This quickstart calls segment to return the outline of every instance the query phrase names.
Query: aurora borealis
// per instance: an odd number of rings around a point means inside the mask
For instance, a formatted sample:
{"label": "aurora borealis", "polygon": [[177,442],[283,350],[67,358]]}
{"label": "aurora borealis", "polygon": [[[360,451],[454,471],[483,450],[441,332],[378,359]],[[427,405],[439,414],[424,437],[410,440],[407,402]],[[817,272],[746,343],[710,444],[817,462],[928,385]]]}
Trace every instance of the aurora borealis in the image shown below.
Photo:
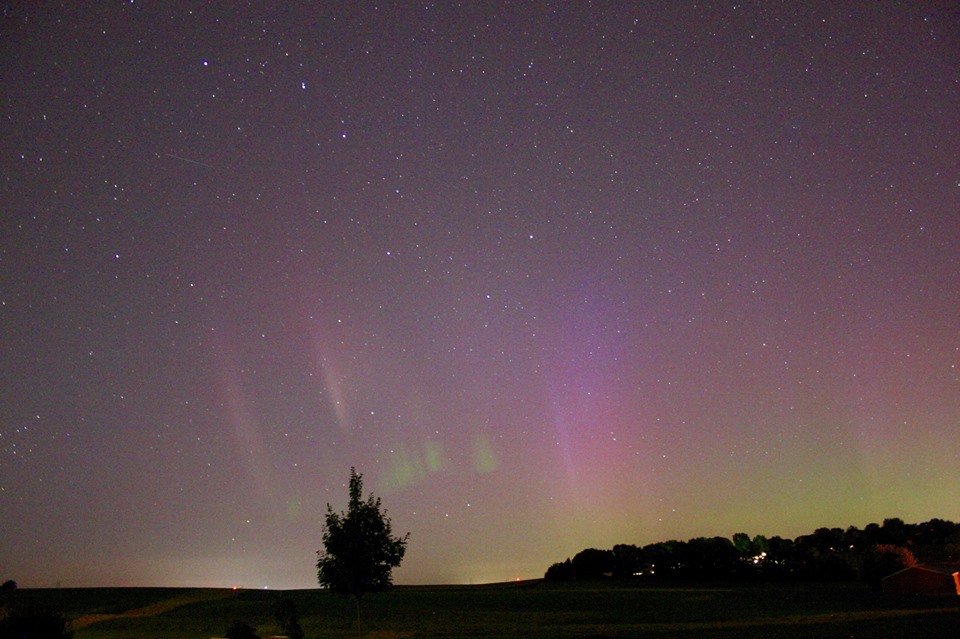
{"label": "aurora borealis", "polygon": [[412,533],[398,583],[475,583],[532,577],[583,548],[740,532],[790,537],[824,526],[862,525],[888,517],[960,520],[960,13],[955,3],[781,2],[639,4],[622,2],[330,3],[11,3],[2,14],[0,200],[0,577],[27,586],[135,585],[313,587],[325,504],[345,507],[350,466],[356,466],[387,509],[396,533]]}

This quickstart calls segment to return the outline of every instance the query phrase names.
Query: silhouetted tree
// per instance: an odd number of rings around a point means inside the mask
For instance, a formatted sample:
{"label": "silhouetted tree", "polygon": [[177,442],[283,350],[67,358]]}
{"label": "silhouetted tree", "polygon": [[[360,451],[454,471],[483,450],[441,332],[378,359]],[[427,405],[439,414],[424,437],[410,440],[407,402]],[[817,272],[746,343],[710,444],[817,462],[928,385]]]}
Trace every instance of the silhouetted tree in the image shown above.
{"label": "silhouetted tree", "polygon": [[960,562],[960,524],[938,519],[916,525],[912,540],[915,546],[915,553],[919,560],[934,562],[956,563]]}
{"label": "silhouetted tree", "polygon": [[869,523],[861,532],[861,544],[864,549],[883,543],[881,527],[875,523]]}
{"label": "silhouetted tree", "polygon": [[[760,534],[752,539],[745,533],[735,533],[730,540],[720,537],[691,539],[687,541],[670,540],[641,547],[619,544],[611,550],[588,549],[562,563],[552,565],[545,576],[549,579],[592,578],[607,573],[617,577],[640,574],[650,579],[725,579],[732,578],[794,579],[833,581],[856,579],[858,570],[867,581],[878,584],[881,577],[918,562],[960,562],[960,524],[938,519],[919,524],[908,524],[897,518],[888,518],[880,525],[871,522],[862,531],[853,525],[847,528],[821,528],[792,540],[775,536],[768,539]],[[876,546],[889,549],[884,553],[877,550]],[[889,552],[891,545],[899,550]]]}
{"label": "silhouetted tree", "polygon": [[570,560],[569,558],[562,562],[556,563],[551,565],[546,572],[544,578],[549,581],[564,581],[574,579],[574,571]]}
{"label": "silhouetted tree", "polygon": [[629,577],[637,574],[643,572],[644,563],[641,549],[634,545],[619,544],[614,546],[612,550],[613,558],[613,575],[617,577]]}
{"label": "silhouetted tree", "polygon": [[920,546],[942,546],[954,543],[960,543],[960,524],[956,524],[952,522],[934,518],[927,522],[917,525],[914,539],[916,544]]}
{"label": "silhouetted tree", "polygon": [[741,557],[748,557],[753,555],[752,548],[752,543],[748,534],[742,532],[736,533],[732,536],[732,543],[736,550],[740,553]]}
{"label": "silhouetted tree", "polygon": [[861,578],[869,584],[878,588],[882,579],[887,576],[908,567],[917,565],[916,559],[909,549],[893,545],[875,545],[866,551],[863,556],[860,571]]}
{"label": "silhouetted tree", "polygon": [[843,537],[843,545],[845,550],[856,551],[861,551],[863,548],[863,532],[855,526],[850,525],[844,532]]}
{"label": "silhouetted tree", "polygon": [[589,548],[578,553],[574,557],[571,562],[575,578],[579,580],[590,579],[595,579],[601,577],[606,573],[612,574],[614,565],[614,557],[612,551]]}
{"label": "silhouetted tree", "polygon": [[0,586],[0,590],[8,591],[9,590],[14,590],[18,587],[14,580],[6,580]]}
{"label": "silhouetted tree", "polygon": [[901,518],[888,518],[883,521],[881,528],[882,539],[884,544],[900,546],[905,546],[909,544],[915,532],[915,526],[906,524]]}
{"label": "silhouetted tree", "polygon": [[827,528],[818,528],[809,539],[809,542],[817,554],[824,555],[840,552],[844,549],[844,531],[839,528]]}
{"label": "silhouetted tree", "polygon": [[682,572],[685,576],[695,578],[718,578],[729,577],[735,573],[739,559],[739,554],[730,539],[722,537],[702,538],[690,539],[686,545]]}
{"label": "silhouetted tree", "polygon": [[804,562],[804,556],[798,549],[794,541],[790,539],[785,539],[779,536],[773,536],[767,540],[767,556],[761,566],[761,574],[767,578],[778,579],[790,578],[798,574]]}
{"label": "silhouetted tree", "polygon": [[769,552],[769,543],[767,538],[763,535],[756,535],[752,541],[752,553],[756,555]]}
{"label": "silhouetted tree", "polygon": [[362,499],[362,476],[351,467],[349,485],[349,502],[346,512],[336,513],[328,503],[323,536],[324,550],[318,552],[317,566],[319,584],[337,593],[354,597],[356,602],[358,630],[360,632],[360,600],[365,593],[387,590],[392,584],[392,569],[400,565],[404,555],[409,535],[394,538],[390,520],[381,509],[381,500],[371,494],[366,500]]}
{"label": "silhouetted tree", "polygon": [[681,567],[679,557],[686,542],[671,540],[645,546],[642,550],[647,569],[644,571],[661,578],[675,576]]}

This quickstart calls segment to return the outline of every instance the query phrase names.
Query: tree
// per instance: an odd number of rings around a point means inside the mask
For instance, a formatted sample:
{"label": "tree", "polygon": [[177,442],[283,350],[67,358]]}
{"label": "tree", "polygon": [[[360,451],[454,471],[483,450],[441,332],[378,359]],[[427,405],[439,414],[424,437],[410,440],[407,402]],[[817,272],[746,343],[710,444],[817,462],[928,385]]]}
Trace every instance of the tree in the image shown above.
{"label": "tree", "polygon": [[894,545],[884,544],[871,547],[864,553],[860,570],[861,578],[874,587],[879,587],[883,577],[887,576],[905,568],[917,565],[917,561],[909,549]]}
{"label": "tree", "polygon": [[590,548],[581,551],[574,556],[571,563],[575,579],[581,580],[602,578],[607,572],[612,574],[614,566],[614,553],[610,550],[602,550],[594,548]]}
{"label": "tree", "polygon": [[568,558],[563,562],[555,563],[550,566],[546,572],[544,578],[548,581],[563,581],[572,580],[574,577],[573,567],[570,559]]}
{"label": "tree", "polygon": [[613,574],[617,577],[632,577],[643,572],[644,565],[642,553],[641,549],[634,545],[630,544],[618,544],[613,547]]}
{"label": "tree", "polygon": [[733,534],[732,539],[732,543],[739,553],[741,557],[746,558],[752,555],[752,543],[748,534],[741,532]]}
{"label": "tree", "polygon": [[682,560],[683,565],[682,572],[698,578],[727,578],[735,573],[739,560],[739,554],[732,541],[723,537],[701,538],[693,538],[687,542]]}
{"label": "tree", "polygon": [[391,521],[381,509],[381,500],[370,494],[366,500],[362,499],[362,475],[352,468],[350,472],[348,509],[342,513],[336,513],[328,502],[323,537],[324,550],[318,552],[317,566],[319,584],[337,593],[354,597],[356,601],[358,632],[360,628],[360,600],[365,593],[383,591],[392,586],[392,569],[399,566],[403,558],[409,536],[396,537],[392,535]]}

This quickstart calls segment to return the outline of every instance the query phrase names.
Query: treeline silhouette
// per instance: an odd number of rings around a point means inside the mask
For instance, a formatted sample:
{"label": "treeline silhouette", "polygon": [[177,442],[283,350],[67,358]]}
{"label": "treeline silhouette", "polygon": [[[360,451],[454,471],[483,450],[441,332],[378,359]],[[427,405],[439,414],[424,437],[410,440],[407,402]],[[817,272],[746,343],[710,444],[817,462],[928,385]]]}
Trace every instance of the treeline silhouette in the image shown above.
{"label": "treeline silhouette", "polygon": [[581,551],[571,559],[551,565],[544,576],[548,580],[581,580],[605,577],[653,580],[713,580],[744,579],[841,581],[862,578],[873,581],[900,568],[918,563],[929,564],[960,564],[960,524],[938,519],[910,525],[897,517],[883,520],[882,525],[872,523],[863,528],[821,528],[792,540],[779,537],[751,536],[739,532],[731,537],[694,538],[687,541],[672,540],[642,546],[619,544],[608,550],[591,548]]}

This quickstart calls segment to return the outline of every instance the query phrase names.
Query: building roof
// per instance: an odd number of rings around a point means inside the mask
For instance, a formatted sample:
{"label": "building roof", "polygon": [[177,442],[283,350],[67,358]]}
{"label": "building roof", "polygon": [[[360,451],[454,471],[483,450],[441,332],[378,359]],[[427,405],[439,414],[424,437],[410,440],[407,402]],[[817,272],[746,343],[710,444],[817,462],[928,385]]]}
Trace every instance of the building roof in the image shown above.
{"label": "building roof", "polygon": [[960,572],[955,570],[951,571],[951,566],[918,566],[906,568],[884,577],[881,581],[884,593],[894,595],[951,595],[955,593],[960,596]]}

